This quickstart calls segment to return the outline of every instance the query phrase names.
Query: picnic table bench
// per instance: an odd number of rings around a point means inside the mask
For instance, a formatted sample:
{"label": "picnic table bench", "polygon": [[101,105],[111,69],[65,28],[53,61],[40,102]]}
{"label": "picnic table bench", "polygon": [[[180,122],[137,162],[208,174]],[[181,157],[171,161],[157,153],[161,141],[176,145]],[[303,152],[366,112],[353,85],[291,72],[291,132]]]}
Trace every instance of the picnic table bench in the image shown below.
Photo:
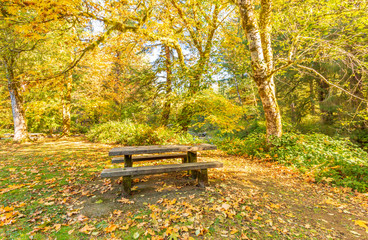
{"label": "picnic table bench", "polygon": [[[124,168],[116,168],[103,170],[100,176],[103,178],[119,177],[123,176],[123,189],[125,194],[129,195],[131,192],[132,176],[150,175],[173,172],[184,171],[190,171],[192,177],[197,179],[199,185],[203,187],[208,184],[208,177],[207,168],[216,168],[223,167],[222,162],[197,162],[197,152],[204,150],[214,150],[218,147],[208,144],[200,144],[198,145],[164,145],[142,146],[133,146],[113,148],[109,153],[109,156],[125,156],[123,157],[117,157],[112,159],[112,163],[124,163]],[[170,159],[175,159],[178,158],[182,159],[182,164],[153,165],[149,166],[133,167],[133,162],[149,161],[153,160]],[[132,156],[138,154],[145,154],[141,156]]]}

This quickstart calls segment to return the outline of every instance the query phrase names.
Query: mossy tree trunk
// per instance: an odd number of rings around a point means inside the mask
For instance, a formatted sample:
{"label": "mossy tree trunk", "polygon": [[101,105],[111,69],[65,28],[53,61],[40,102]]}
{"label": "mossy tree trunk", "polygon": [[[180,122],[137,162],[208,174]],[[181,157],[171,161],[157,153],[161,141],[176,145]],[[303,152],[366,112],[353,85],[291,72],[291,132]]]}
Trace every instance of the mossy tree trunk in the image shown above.
{"label": "mossy tree trunk", "polygon": [[26,119],[25,112],[23,104],[23,98],[21,94],[21,85],[18,79],[15,79],[14,70],[14,64],[15,64],[13,55],[8,57],[9,58],[4,58],[5,69],[6,71],[6,76],[8,83],[8,88],[11,100],[12,113],[13,117],[14,127],[14,141],[22,141],[27,139],[28,135]]}
{"label": "mossy tree trunk", "polygon": [[253,78],[256,83],[258,88],[258,92],[262,102],[265,115],[267,134],[268,137],[273,136],[281,137],[282,133],[282,127],[280,110],[277,103],[275,87],[273,74],[274,70],[273,58],[271,42],[272,18],[272,14],[273,0],[261,0],[261,9],[259,23],[255,12],[254,6],[255,2],[252,0],[238,0],[238,5],[240,10],[240,14],[242,22],[242,26],[246,34],[249,46],[251,57],[251,63],[253,74]]}

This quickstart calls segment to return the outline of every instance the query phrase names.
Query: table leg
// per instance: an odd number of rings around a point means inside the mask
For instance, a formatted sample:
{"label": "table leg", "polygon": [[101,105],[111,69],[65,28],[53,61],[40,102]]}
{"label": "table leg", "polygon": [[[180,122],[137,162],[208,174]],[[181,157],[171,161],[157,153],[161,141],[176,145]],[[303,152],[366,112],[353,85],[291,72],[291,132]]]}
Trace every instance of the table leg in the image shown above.
{"label": "table leg", "polygon": [[[132,180],[131,176],[124,176],[123,179],[123,188],[124,192],[126,195],[130,195],[131,191]],[[130,155],[124,155],[124,167],[132,167],[133,162],[132,161],[132,156]]]}
{"label": "table leg", "polygon": [[208,173],[207,169],[203,169],[199,171],[198,172],[198,185],[201,187],[206,187],[204,186],[208,185]]}
{"label": "table leg", "polygon": [[[188,151],[187,154],[188,162],[190,163],[197,162],[197,152],[192,152]],[[197,177],[197,171],[191,171],[192,178],[196,179]]]}

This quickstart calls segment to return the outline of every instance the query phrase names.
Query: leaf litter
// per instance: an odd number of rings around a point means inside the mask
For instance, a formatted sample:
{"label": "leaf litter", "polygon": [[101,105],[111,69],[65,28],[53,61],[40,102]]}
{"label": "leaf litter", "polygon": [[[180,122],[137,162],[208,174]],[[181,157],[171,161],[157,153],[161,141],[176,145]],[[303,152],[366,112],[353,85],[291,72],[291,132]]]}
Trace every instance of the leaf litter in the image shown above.
{"label": "leaf litter", "polygon": [[138,178],[134,180],[133,196],[122,198],[120,179],[98,179],[99,172],[110,164],[107,153],[113,146],[85,142],[81,139],[66,140],[24,145],[8,144],[0,147],[2,169],[0,191],[0,237],[12,238],[13,234],[24,234],[56,237],[60,234],[67,234],[77,239],[84,236],[117,239],[129,236],[133,239],[224,239],[261,239],[286,238],[315,239],[368,239],[368,196],[348,189],[315,184],[291,169],[278,164],[260,159],[230,156],[220,151],[211,151],[200,154],[199,161],[220,161],[224,163],[224,169],[209,170],[210,185],[204,189],[198,188],[193,180],[183,173],[167,174]]}

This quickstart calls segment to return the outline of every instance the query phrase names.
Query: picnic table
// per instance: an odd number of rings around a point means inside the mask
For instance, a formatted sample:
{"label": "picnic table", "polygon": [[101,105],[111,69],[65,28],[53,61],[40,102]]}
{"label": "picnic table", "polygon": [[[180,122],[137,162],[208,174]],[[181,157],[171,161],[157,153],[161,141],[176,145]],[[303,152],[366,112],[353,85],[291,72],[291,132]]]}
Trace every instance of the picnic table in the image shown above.
{"label": "picnic table", "polygon": [[[106,169],[101,172],[101,177],[119,177],[123,176],[123,189],[125,194],[128,195],[131,193],[132,178],[133,176],[158,174],[171,172],[186,171],[190,171],[191,177],[198,179],[198,185],[202,186],[202,187],[208,184],[208,177],[207,168],[218,168],[223,166],[223,164],[219,162],[197,162],[197,152],[205,150],[215,150],[218,148],[214,145],[208,144],[199,144],[197,145],[162,145],[140,146],[131,146],[114,148],[109,151],[109,156],[124,156],[122,157],[116,157],[112,159],[112,163],[124,163],[124,168],[120,168]],[[138,167],[133,167],[133,162],[167,159],[175,159],[177,158],[182,159],[182,163],[178,164],[154,165]]]}

